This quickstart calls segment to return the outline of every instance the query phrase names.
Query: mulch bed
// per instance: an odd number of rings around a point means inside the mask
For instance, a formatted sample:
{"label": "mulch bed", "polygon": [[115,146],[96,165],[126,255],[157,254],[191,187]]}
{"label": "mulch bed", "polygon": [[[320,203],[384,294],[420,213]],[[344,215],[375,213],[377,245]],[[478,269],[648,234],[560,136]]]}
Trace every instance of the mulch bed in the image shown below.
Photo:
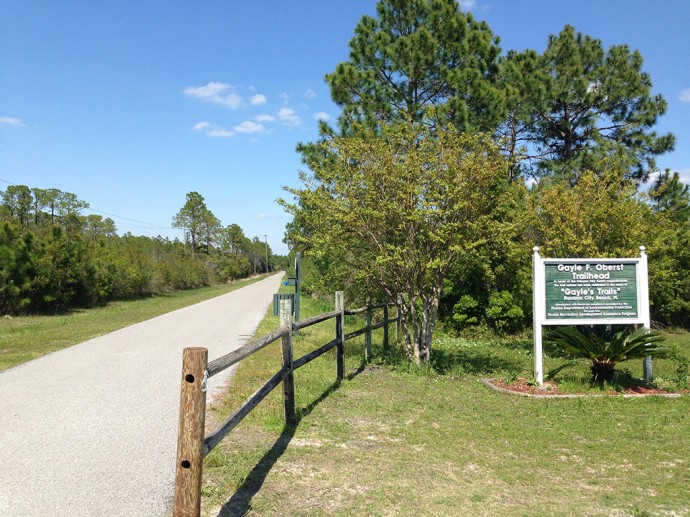
{"label": "mulch bed", "polygon": [[551,381],[546,381],[540,386],[530,384],[528,380],[523,377],[511,382],[507,382],[499,379],[482,379],[482,383],[490,389],[504,393],[537,398],[568,398],[591,397],[616,396],[627,397],[656,396],[677,398],[684,394],[689,394],[690,390],[681,390],[677,392],[670,393],[665,391],[643,387],[632,387],[628,388],[623,391],[610,390],[602,392],[592,393],[563,393],[555,382]]}

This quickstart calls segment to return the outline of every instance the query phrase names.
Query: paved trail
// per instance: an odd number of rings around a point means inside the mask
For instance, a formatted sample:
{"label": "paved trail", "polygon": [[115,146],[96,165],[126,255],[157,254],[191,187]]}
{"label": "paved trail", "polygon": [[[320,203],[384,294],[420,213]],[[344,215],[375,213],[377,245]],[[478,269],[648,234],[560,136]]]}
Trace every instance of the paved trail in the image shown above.
{"label": "paved trail", "polygon": [[[0,374],[0,515],[12,517],[45,516],[162,516],[172,510],[182,349],[188,346],[207,346],[211,360],[240,346],[253,334],[280,283],[281,275],[276,275],[223,296],[140,323],[46,356]],[[226,382],[228,371],[209,380],[209,399]]]}

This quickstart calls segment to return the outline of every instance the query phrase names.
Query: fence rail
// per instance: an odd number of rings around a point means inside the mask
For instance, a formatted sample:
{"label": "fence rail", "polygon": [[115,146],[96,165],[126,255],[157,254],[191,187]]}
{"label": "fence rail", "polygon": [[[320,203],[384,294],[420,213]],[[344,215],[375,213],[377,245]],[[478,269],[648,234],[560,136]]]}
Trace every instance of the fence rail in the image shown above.
{"label": "fence rail", "polygon": [[[203,460],[270,392],[282,383],[284,415],[286,423],[295,423],[294,380],[293,371],[336,347],[336,378],[341,381],[344,377],[344,342],[365,333],[365,354],[367,362],[371,356],[371,332],[379,328],[384,328],[384,347],[388,346],[388,325],[399,321],[399,311],[394,319],[388,319],[388,308],[394,304],[369,305],[358,309],[346,310],[342,291],[336,293],[336,310],[293,323],[290,300],[282,300],[280,306],[281,328],[208,363],[207,358],[208,353],[206,348],[184,348],[183,357],[174,506],[173,517],[200,516]],[[216,430],[205,436],[206,383],[208,379],[265,347],[278,340],[282,342],[282,366],[269,380],[242,403]],[[292,344],[293,332],[330,319],[336,319],[335,339],[297,359],[293,359]],[[366,323],[364,327],[348,334],[344,333],[344,315],[366,314]],[[384,309],[383,321],[372,326],[372,309]]]}

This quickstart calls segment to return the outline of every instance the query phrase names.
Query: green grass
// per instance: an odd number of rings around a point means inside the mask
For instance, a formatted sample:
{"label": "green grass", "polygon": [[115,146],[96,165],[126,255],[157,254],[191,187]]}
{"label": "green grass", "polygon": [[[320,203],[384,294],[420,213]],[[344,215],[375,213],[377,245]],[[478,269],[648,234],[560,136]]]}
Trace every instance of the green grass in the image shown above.
{"label": "green grass", "polygon": [[[295,427],[283,426],[280,389],[276,390],[206,458],[203,487],[205,515],[215,515],[225,503],[227,514],[284,515],[687,515],[690,510],[690,397],[624,399],[619,397],[541,400],[504,395],[488,390],[478,382],[481,377],[529,374],[531,367],[530,343],[517,340],[472,341],[443,338],[435,345],[437,353],[431,366],[420,369],[380,355],[381,333],[374,340],[377,359],[364,366],[362,340],[349,341],[346,346],[347,380],[335,384],[335,356],[330,352],[294,373],[299,421]],[[226,399],[216,405],[208,418],[219,421],[277,370],[281,359],[277,343],[248,358],[238,367]],[[330,321],[302,331],[294,344],[298,356],[333,338],[334,322]],[[303,298],[303,318],[331,308]],[[265,334],[278,326],[277,318],[268,315],[256,334]],[[672,336],[688,356],[690,340],[687,334]],[[655,360],[655,371],[671,373],[672,365]],[[348,331],[359,327],[355,318],[348,318]]]}
{"label": "green grass", "polygon": [[227,293],[259,280],[264,277],[257,277],[234,283],[176,292],[171,294],[130,301],[114,302],[103,307],[75,311],[62,315],[52,316],[0,317],[0,372],[41,356],[150,318]]}

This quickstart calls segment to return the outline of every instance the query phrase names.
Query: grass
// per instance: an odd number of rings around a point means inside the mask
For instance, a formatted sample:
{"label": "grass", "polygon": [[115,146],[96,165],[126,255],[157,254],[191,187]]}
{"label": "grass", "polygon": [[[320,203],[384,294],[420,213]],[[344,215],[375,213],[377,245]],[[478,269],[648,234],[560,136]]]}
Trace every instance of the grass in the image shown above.
{"label": "grass", "polygon": [[156,316],[227,293],[259,280],[264,277],[257,277],[233,283],[183,291],[138,300],[114,302],[102,307],[75,311],[62,315],[52,316],[0,317],[0,372],[7,369],[47,354]]}
{"label": "grass", "polygon": [[[299,421],[295,427],[283,426],[280,389],[276,390],[205,459],[203,512],[210,515],[354,515],[687,515],[690,511],[690,397],[626,399],[615,397],[556,400],[540,400],[502,395],[484,388],[479,381],[480,377],[530,374],[531,365],[530,343],[523,341],[473,341],[442,338],[437,342],[434,363],[421,369],[380,354],[381,333],[374,338],[376,357],[372,363],[364,366],[362,340],[349,341],[346,346],[347,379],[335,384],[335,357],[330,352],[294,373]],[[243,361],[234,376],[226,399],[215,404],[209,418],[222,419],[280,367],[280,346],[271,346]],[[333,321],[303,330],[294,343],[296,357],[333,338]],[[332,307],[302,298],[303,318],[328,310]],[[278,319],[268,315],[256,333],[262,335],[276,328]],[[686,334],[670,337],[690,356],[690,337]],[[657,374],[673,375],[673,364],[655,360]],[[348,332],[362,325],[348,317]],[[561,362],[549,358],[546,370]]]}

